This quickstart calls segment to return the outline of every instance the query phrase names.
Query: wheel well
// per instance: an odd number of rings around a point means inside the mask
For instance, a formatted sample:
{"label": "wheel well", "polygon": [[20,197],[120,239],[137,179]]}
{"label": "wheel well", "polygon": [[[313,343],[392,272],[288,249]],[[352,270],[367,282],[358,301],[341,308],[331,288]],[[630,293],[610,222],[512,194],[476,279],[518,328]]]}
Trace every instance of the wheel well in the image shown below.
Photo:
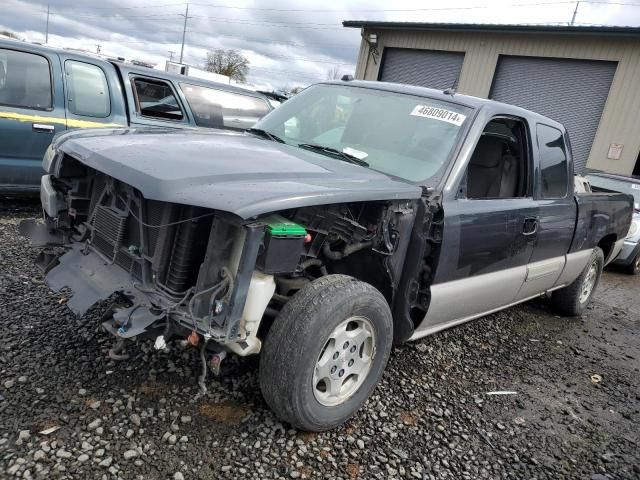
{"label": "wheel well", "polygon": [[374,254],[371,250],[363,249],[338,262],[329,263],[327,267],[330,273],[337,273],[351,276],[359,280],[369,284],[381,292],[390,305],[393,297],[393,285],[388,273],[379,255]]}
{"label": "wheel well", "polygon": [[604,254],[605,262],[606,263],[612,251],[617,238],[616,234],[609,234],[601,239],[597,246],[602,249]]}

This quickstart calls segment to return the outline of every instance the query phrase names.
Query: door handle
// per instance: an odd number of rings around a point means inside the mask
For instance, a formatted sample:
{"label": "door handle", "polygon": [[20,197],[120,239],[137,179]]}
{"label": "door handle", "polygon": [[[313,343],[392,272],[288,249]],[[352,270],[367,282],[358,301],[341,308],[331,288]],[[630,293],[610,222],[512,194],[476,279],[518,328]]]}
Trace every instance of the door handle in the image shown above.
{"label": "door handle", "polygon": [[532,217],[530,218],[525,218],[523,225],[522,234],[526,236],[528,236],[532,235],[536,233],[538,228],[538,218],[536,217]]}
{"label": "door handle", "polygon": [[34,131],[41,132],[50,133],[54,133],[55,129],[55,125],[36,123],[32,123],[32,128]]}

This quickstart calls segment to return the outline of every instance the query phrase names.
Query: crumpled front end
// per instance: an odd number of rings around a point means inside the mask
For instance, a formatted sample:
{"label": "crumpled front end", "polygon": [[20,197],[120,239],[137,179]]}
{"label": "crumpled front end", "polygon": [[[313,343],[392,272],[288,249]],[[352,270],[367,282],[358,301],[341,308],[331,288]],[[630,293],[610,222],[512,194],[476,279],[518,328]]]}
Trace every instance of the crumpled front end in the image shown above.
{"label": "crumpled front end", "polygon": [[20,230],[30,238],[34,246],[44,247],[39,261],[46,273],[45,281],[55,291],[67,289],[71,292],[67,305],[79,317],[98,301],[116,300],[103,324],[106,330],[123,339],[147,333],[169,337],[178,334],[186,338],[211,340],[239,354],[258,353],[261,344],[256,336],[259,319],[248,318],[243,309],[251,307],[261,316],[276,286],[272,277],[254,271],[265,227],[261,222],[244,221],[233,215],[209,209],[145,199],[134,187],[77,164],[84,174],[71,177],[47,175],[43,178],[41,190],[45,224],[31,220],[23,222]]}
{"label": "crumpled front end", "polygon": [[[272,321],[297,291],[322,276],[333,274],[346,274],[372,284],[392,305],[398,291],[409,292],[402,285],[403,266],[417,212],[417,202],[410,197],[388,199],[389,191],[377,192],[381,199],[362,201],[359,193],[349,202],[336,202],[325,205],[308,205],[300,192],[282,203],[276,191],[270,192],[279,208],[269,211],[262,208],[248,219],[233,209],[233,198],[244,196],[243,184],[235,174],[209,191],[216,197],[215,206],[192,205],[176,189],[171,196],[146,194],[129,183],[115,161],[108,164],[120,173],[114,176],[64,151],[51,149],[45,156],[43,165],[48,174],[42,178],[41,197],[45,222],[27,221],[21,225],[22,232],[41,248],[40,263],[46,273],[46,282],[55,291],[69,289],[68,307],[81,317],[96,302],[108,300],[114,303],[103,316],[105,329],[122,341],[141,335],[154,335],[157,348],[164,349],[171,338],[177,337],[188,343],[219,352],[231,351],[242,356],[257,353]],[[414,321],[403,312],[406,329],[396,329],[410,335]],[[415,276],[421,275],[421,256],[417,251]],[[156,193],[164,184],[159,182],[150,190]],[[404,293],[397,297],[404,303]],[[302,205],[294,206],[297,197]]]}

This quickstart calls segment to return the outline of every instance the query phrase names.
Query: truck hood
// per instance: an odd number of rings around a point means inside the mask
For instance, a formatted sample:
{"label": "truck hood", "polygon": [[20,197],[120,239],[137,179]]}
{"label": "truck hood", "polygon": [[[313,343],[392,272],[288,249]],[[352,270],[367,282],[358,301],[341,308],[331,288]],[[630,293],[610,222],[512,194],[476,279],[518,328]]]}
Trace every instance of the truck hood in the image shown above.
{"label": "truck hood", "polygon": [[421,197],[421,189],[417,186],[388,176],[373,170],[291,146],[260,138],[250,134],[217,130],[197,131],[114,129],[107,131],[97,131],[65,136],[55,145],[57,149],[75,158],[84,164],[136,188],[148,199],[204,207],[229,212],[246,219],[266,213],[292,208],[333,203],[397,199],[413,199]]}

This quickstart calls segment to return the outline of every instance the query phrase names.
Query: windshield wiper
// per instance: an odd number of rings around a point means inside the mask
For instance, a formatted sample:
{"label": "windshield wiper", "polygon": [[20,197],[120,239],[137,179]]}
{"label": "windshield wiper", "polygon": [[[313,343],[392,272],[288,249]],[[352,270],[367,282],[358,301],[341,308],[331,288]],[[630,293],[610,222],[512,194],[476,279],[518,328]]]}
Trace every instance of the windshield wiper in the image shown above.
{"label": "windshield wiper", "polygon": [[250,128],[246,130],[246,131],[263,137],[279,143],[285,143],[285,141],[279,137],[272,133],[262,129],[254,128]]}
{"label": "windshield wiper", "polygon": [[300,143],[298,147],[312,151],[331,155],[349,163],[355,164],[360,166],[369,167],[369,163],[355,156],[334,148],[326,146],[304,143]]}

